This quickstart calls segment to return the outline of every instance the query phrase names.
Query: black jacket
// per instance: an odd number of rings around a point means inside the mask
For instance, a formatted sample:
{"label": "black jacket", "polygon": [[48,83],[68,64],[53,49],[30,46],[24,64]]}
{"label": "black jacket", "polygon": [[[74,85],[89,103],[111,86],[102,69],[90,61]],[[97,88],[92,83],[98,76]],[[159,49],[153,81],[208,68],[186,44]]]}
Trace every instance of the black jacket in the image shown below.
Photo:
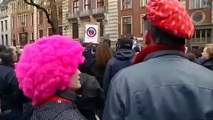
{"label": "black jacket", "polygon": [[38,107],[35,108],[33,114],[31,118],[31,120],[86,120],[86,118],[80,114],[80,113],[77,108],[77,107],[73,102],[69,103],[65,102],[48,102],[42,106]]}
{"label": "black jacket", "polygon": [[85,73],[81,73],[80,76],[80,80],[82,87],[77,91],[75,92],[78,94],[77,97],[76,102],[78,106],[78,108],[83,115],[89,120],[96,120],[95,116],[96,110],[102,108],[103,110],[104,102],[104,93],[98,82],[96,78],[92,76]]}
{"label": "black jacket", "polygon": [[74,101],[75,99],[75,93],[71,91],[67,90],[68,91],[57,92],[55,96],[63,98],[67,100],[71,100],[73,102],[59,101],[49,101],[45,103],[42,105],[34,107],[33,113],[31,117],[31,120],[86,120],[86,119],[79,111],[77,107],[77,106]]}
{"label": "black jacket", "polygon": [[0,89],[1,107],[1,120],[6,119],[4,120],[14,119],[18,120],[21,118],[23,110],[23,101],[24,103],[27,99],[23,96],[22,92],[19,88],[18,86],[18,82],[15,73],[14,68],[9,66],[1,65],[0,66]]}
{"label": "black jacket", "polygon": [[209,59],[204,61],[203,61],[201,65],[213,71],[213,59]]}

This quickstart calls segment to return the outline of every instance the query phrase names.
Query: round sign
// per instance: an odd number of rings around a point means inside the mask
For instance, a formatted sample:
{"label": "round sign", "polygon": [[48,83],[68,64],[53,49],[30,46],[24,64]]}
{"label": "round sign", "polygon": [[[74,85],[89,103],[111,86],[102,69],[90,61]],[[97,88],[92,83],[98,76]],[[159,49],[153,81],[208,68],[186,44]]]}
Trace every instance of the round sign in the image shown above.
{"label": "round sign", "polygon": [[89,37],[94,37],[97,33],[96,29],[93,27],[89,27],[86,32]]}
{"label": "round sign", "polygon": [[196,10],[198,11],[194,11],[191,15],[191,17],[194,23],[197,24],[202,24],[200,23],[204,22],[205,18],[206,18],[205,14],[206,13],[200,10]]}

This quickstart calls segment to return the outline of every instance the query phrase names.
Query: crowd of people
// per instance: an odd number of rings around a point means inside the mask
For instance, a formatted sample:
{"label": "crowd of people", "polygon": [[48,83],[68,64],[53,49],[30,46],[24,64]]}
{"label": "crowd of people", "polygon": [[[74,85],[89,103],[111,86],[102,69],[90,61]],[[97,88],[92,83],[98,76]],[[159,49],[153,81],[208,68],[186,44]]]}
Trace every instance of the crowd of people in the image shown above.
{"label": "crowd of people", "polygon": [[144,40],[143,48],[138,47],[135,39],[128,37],[123,37],[118,39],[115,50],[112,49],[110,40],[104,40],[98,44],[86,43],[82,43],[66,36],[56,35],[40,38],[33,43],[28,44],[22,49],[18,50],[14,47],[8,48],[0,44],[0,90],[1,110],[0,119],[3,120],[100,120],[199,120],[209,120],[213,118],[213,44],[207,44],[202,51],[186,50],[185,44],[186,40],[190,40],[194,33],[194,26],[186,10],[178,0],[150,0],[146,6],[147,12],[144,18],[144,32],[143,36]]}

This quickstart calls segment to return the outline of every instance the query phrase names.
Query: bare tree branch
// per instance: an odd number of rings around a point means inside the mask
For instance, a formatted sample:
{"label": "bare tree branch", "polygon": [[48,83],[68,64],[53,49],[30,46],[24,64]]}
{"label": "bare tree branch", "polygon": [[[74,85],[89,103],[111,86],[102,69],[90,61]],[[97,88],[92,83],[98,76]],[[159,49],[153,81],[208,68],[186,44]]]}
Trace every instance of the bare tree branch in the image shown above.
{"label": "bare tree branch", "polygon": [[[51,26],[53,28],[54,24],[51,18],[51,16],[48,12],[48,9],[45,8],[38,4],[36,4],[33,0],[27,1],[29,0],[24,0],[25,3],[29,5],[34,6],[38,9],[43,11],[44,12],[46,17],[47,17],[47,21]],[[53,31],[53,32],[57,32],[59,31],[54,31],[54,28]]]}

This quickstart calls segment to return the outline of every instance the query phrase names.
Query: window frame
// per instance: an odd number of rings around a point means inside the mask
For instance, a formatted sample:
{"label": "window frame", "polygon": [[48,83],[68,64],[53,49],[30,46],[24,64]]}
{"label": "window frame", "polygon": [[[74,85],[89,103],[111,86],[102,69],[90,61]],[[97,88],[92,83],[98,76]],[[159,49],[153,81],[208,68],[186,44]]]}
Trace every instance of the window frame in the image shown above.
{"label": "window frame", "polygon": [[[205,7],[204,5],[206,4],[202,3],[205,1],[201,0],[189,0],[189,9],[195,9],[206,8],[210,8],[207,6]],[[197,4],[198,2],[199,4],[200,5]],[[211,4],[211,6],[210,9],[212,6]]]}
{"label": "window frame", "polygon": [[[83,5],[84,10],[88,10],[91,9],[91,0],[83,0],[83,3],[84,7]],[[86,4],[85,5],[85,3],[86,3]]]}
{"label": "window frame", "polygon": [[2,20],[1,22],[1,30],[3,33],[4,29],[4,25],[2,24],[4,24]]}
{"label": "window frame", "polygon": [[[39,11],[38,13],[39,15],[38,14],[39,18],[38,22],[39,20],[39,25],[41,25],[45,22],[43,22],[43,18],[44,14],[43,16],[43,11]],[[40,13],[42,13],[42,18],[40,14]]]}
{"label": "window frame", "polygon": [[140,0],[140,5],[141,7],[145,7],[148,1],[149,0]]}
{"label": "window frame", "polygon": [[133,32],[133,26],[132,22],[133,24],[132,19],[132,15],[128,16],[122,16],[121,19],[121,35],[124,35],[123,30],[123,18],[131,18],[131,32],[128,34],[127,35],[134,33]]}
{"label": "window frame", "polygon": [[101,8],[105,6],[105,0],[96,0],[96,4],[97,4],[96,8]]}
{"label": "window frame", "polygon": [[[79,11],[79,0],[74,0],[73,3],[73,10],[72,8],[73,12],[74,13],[75,13]],[[76,5],[76,6],[75,7],[75,5]],[[76,10],[76,11],[75,12],[75,10]]]}
{"label": "window frame", "polygon": [[[132,9],[132,0],[122,0],[121,3],[121,10]],[[131,7],[129,9],[128,6],[127,1],[130,1]],[[125,7],[124,7],[123,3],[124,4],[125,1]]]}
{"label": "window frame", "polygon": [[5,29],[7,32],[8,28],[8,22],[9,21],[5,20]]}
{"label": "window frame", "polygon": [[[44,30],[43,29],[39,29],[38,31],[39,35],[39,39],[40,38],[44,37]],[[42,31],[42,35],[41,37],[40,31]]]}

